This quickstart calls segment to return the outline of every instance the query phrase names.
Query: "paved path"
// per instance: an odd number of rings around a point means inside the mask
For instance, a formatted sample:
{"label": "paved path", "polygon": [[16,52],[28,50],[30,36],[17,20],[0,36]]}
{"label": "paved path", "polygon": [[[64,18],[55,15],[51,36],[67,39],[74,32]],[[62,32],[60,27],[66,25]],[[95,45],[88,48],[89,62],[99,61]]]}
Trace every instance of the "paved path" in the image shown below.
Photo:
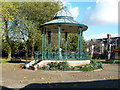
{"label": "paved path", "polygon": [[47,87],[51,88],[58,87],[65,87],[63,88],[70,87],[75,87],[82,88],[89,87],[87,88],[94,87],[106,87],[106,88],[118,87],[118,68],[119,66],[116,64],[103,64],[103,69],[102,71],[88,72],[83,72],[67,71],[68,72],[62,71],[48,71],[38,70],[36,71],[24,69],[21,68],[23,64],[21,63],[3,63],[5,64],[0,64],[0,66],[2,69],[2,81],[0,86],[3,86],[7,88],[19,88],[36,87]]}

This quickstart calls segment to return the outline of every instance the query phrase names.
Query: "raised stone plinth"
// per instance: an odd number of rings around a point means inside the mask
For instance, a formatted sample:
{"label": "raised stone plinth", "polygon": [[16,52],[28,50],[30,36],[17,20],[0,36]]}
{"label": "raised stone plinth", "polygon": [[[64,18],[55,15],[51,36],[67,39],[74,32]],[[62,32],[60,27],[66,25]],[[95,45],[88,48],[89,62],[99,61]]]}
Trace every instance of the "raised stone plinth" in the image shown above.
{"label": "raised stone plinth", "polygon": [[[68,64],[71,66],[76,66],[83,65],[90,64],[90,60],[67,60]],[[55,62],[59,62],[57,63],[62,62],[63,62],[63,60],[59,61],[53,60],[44,60],[40,62],[35,65],[34,66],[34,70],[37,70],[37,68],[44,67],[42,66],[49,64],[47,63]],[[64,59],[64,61],[65,61],[65,60]]]}

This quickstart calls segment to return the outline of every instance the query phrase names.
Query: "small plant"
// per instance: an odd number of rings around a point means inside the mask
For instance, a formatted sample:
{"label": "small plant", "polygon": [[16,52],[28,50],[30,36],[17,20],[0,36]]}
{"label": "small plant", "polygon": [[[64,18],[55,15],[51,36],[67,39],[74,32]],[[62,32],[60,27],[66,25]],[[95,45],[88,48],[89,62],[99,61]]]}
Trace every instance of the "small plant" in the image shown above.
{"label": "small plant", "polygon": [[65,62],[58,62],[60,63],[56,62],[52,62],[46,65],[39,69],[48,70],[68,70],[70,67],[68,63],[64,61]]}
{"label": "small plant", "polygon": [[82,71],[92,71],[93,70],[102,68],[102,64],[98,63],[100,64],[94,64],[96,63],[92,64],[94,63],[90,64],[78,66],[75,66],[73,70],[75,70],[79,71],[77,70]]}
{"label": "small plant", "polygon": [[90,63],[96,63],[96,61],[95,60],[91,60]]}
{"label": "small plant", "polygon": [[48,65],[43,66],[41,69],[44,70],[49,70],[50,68],[50,66]]}
{"label": "small plant", "polygon": [[51,71],[52,70],[58,69],[58,62],[52,62],[46,65],[48,65]]}
{"label": "small plant", "polygon": [[102,68],[102,64],[101,63],[97,63],[95,60],[91,60],[91,63],[86,65],[74,66],[69,66],[69,64],[65,61],[57,63],[59,62],[52,62],[46,65],[39,69],[42,70],[40,69],[45,70],[61,70],[65,71],[68,70],[81,71],[92,71],[93,70]]}
{"label": "small plant", "polygon": [[58,70],[68,70],[69,68],[69,64],[66,62],[61,62],[59,63],[58,64]]}

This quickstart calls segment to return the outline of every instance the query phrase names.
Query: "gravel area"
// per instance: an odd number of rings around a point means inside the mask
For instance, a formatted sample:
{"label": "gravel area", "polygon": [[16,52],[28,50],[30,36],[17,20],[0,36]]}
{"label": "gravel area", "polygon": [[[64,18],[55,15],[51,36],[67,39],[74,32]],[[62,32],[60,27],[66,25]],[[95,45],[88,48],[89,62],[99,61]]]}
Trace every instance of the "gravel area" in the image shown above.
{"label": "gravel area", "polygon": [[72,87],[80,88],[91,87],[107,87],[105,88],[114,87],[118,87],[119,75],[118,71],[119,65],[115,64],[103,64],[103,70],[97,71],[86,72],[76,71],[49,71],[39,70],[35,71],[26,69],[22,69],[23,63],[2,63],[4,64],[0,64],[0,66],[2,69],[2,81],[0,86],[2,86],[8,88],[30,88],[34,87],[34,88],[38,87],[39,88],[46,87],[50,88],[59,87],[65,87],[63,88]]}

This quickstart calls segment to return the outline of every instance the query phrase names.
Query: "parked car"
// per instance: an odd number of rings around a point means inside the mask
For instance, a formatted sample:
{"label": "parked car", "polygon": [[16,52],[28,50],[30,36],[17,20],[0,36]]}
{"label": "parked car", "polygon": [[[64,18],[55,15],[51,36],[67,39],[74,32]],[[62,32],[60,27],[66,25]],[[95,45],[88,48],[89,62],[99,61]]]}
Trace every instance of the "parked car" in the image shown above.
{"label": "parked car", "polygon": [[93,52],[93,57],[91,58],[100,58],[101,53],[99,52]]}

